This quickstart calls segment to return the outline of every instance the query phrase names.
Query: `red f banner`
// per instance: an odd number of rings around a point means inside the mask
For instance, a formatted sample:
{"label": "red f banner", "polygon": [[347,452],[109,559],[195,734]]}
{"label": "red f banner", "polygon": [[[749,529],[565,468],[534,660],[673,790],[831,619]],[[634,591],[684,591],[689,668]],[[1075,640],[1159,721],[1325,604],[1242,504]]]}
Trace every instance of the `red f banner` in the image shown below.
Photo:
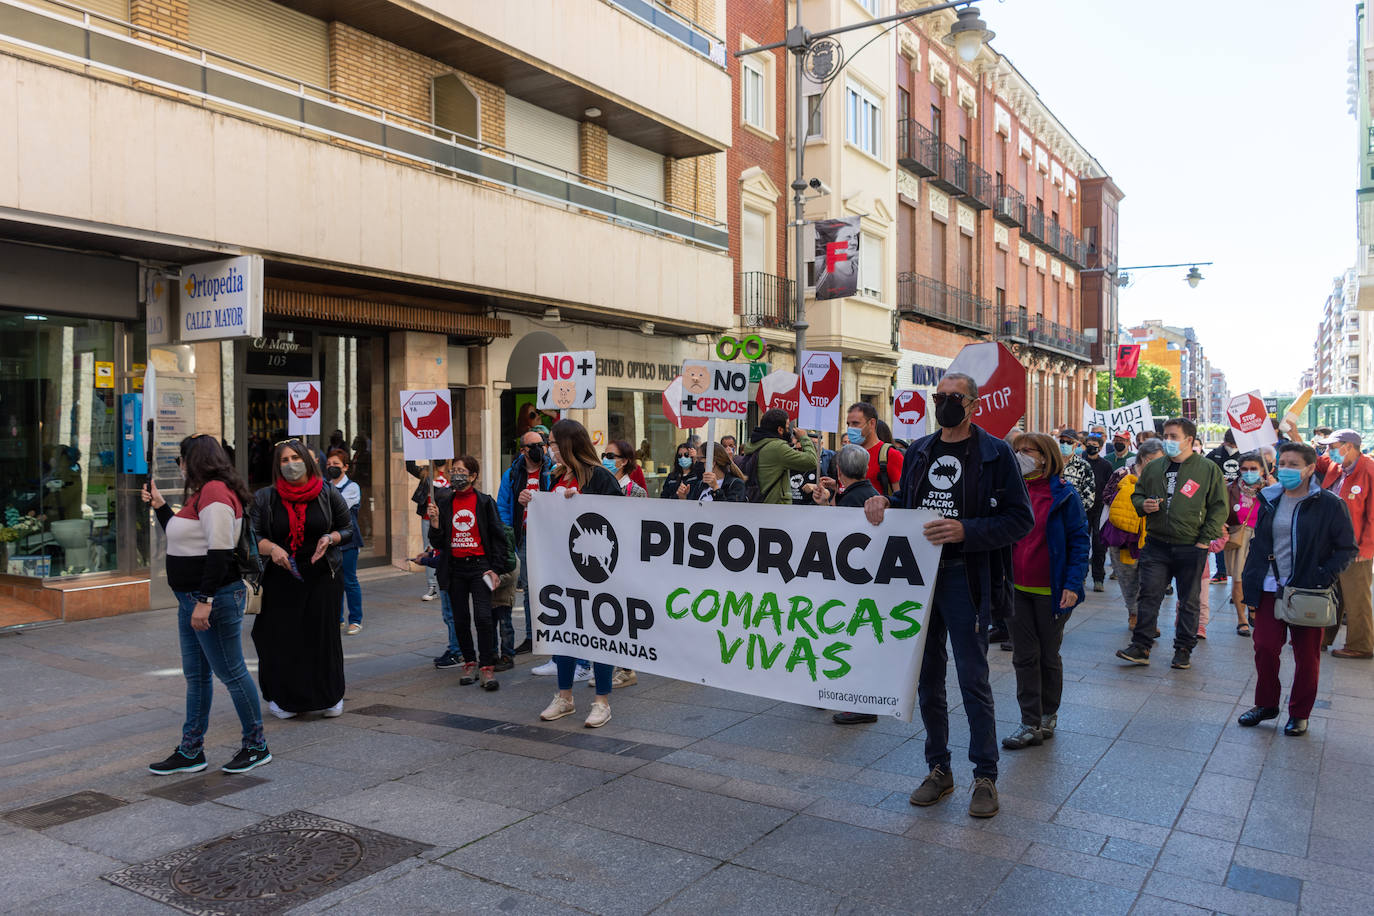
{"label": "red f banner", "polygon": [[1138,369],[1141,352],[1141,346],[1137,344],[1118,345],[1115,369],[1115,377],[1120,378],[1135,378],[1138,373]]}
{"label": "red f banner", "polygon": [[816,283],[816,298],[820,300],[849,297],[857,293],[860,250],[859,216],[817,221],[815,225],[815,249],[814,256]]}

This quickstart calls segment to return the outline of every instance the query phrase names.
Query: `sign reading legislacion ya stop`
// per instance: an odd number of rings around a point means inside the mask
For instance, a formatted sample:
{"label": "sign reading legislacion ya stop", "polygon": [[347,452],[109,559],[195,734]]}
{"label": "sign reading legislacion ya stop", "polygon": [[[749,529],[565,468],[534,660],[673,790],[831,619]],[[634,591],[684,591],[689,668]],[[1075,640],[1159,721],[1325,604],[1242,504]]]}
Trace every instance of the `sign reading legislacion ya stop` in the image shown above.
{"label": "sign reading legislacion ya stop", "polygon": [[940,550],[920,534],[923,524],[938,516],[926,510],[891,510],[880,527],[871,525],[859,509],[798,510],[789,506],[686,502],[536,493],[528,511],[529,579],[536,653],[569,655],[710,686],[806,705],[888,715],[910,722]]}

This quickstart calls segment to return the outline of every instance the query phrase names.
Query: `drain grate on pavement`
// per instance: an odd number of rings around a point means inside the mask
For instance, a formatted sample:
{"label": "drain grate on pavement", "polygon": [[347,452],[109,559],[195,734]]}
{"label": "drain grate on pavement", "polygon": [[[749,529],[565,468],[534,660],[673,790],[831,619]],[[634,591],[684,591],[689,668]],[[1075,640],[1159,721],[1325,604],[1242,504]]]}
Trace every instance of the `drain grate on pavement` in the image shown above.
{"label": "drain grate on pavement", "polygon": [[188,806],[192,806],[228,795],[270,781],[262,777],[244,774],[228,774],[221,772],[213,772],[176,781],[168,785],[148,790],[145,794],[179,803]]}
{"label": "drain grate on pavement", "polygon": [[277,913],[338,889],[432,848],[427,845],[381,832],[336,821],[298,810],[274,817],[225,836],[102,876],[106,881],[190,913],[205,916],[230,916]]}
{"label": "drain grate on pavement", "polygon": [[83,791],[5,813],[4,817],[12,823],[32,829],[39,830],[64,824],[115,809],[127,805],[126,801],[102,793],[91,791]]}

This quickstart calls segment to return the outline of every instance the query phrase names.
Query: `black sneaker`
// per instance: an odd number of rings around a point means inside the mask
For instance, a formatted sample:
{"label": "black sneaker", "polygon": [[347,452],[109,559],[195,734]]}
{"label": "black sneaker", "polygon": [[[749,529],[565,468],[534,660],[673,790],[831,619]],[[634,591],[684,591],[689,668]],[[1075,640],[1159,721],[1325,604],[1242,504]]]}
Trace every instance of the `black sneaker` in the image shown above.
{"label": "black sneaker", "polygon": [[1010,638],[1008,629],[1004,626],[999,625],[995,625],[989,629],[988,636],[989,643],[998,643],[1006,641]]}
{"label": "black sneaker", "polygon": [[157,775],[169,775],[179,773],[195,773],[206,769],[207,763],[203,750],[192,757],[185,756],[178,747],[170,756],[163,760],[148,766],[150,772]]}
{"label": "black sneaker", "polygon": [[835,723],[843,725],[873,723],[877,721],[877,714],[868,714],[849,711],[844,711],[833,714],[832,719]]}
{"label": "black sneaker", "polygon": [[228,773],[243,773],[272,760],[272,755],[265,744],[258,748],[244,747],[227,763],[221,767],[222,771]]}
{"label": "black sneaker", "polygon": [[457,667],[462,664],[462,656],[447,650],[444,654],[434,659],[434,667],[437,669],[444,669]]}
{"label": "black sneaker", "polygon": [[509,655],[501,655],[496,659],[493,667],[496,672],[502,672],[512,670],[514,667],[513,657]]}
{"label": "black sneaker", "polygon": [[532,642],[527,638],[514,648],[512,655],[529,654],[532,650]]}
{"label": "black sneaker", "polygon": [[1185,670],[1191,668],[1190,658],[1190,654],[1187,650],[1179,649],[1175,651],[1171,664],[1172,669]]}
{"label": "black sneaker", "polygon": [[1116,657],[1137,665],[1149,665],[1150,650],[1137,646],[1133,643],[1124,649],[1116,652]]}

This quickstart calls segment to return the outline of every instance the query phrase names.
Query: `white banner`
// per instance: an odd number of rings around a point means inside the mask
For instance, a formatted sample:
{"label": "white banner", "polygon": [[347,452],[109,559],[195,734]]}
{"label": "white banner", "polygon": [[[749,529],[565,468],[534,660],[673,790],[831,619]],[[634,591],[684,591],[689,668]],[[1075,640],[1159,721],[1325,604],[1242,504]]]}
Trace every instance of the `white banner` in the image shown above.
{"label": "white banner", "polygon": [[592,408],[596,406],[596,359],[594,350],[567,352],[545,353],[540,355],[537,392],[537,406],[545,410],[558,410]]}
{"label": "white banner", "polygon": [[876,713],[910,722],[940,549],[921,535],[922,525],[939,516],[924,510],[894,510],[875,528],[858,509],[796,509],[790,506],[645,500],[536,493],[529,508],[529,578],[535,653],[569,655],[686,681],[815,707]]}
{"label": "white banner", "polygon": [[841,388],[841,376],[842,354],[837,351],[803,351],[801,358],[801,372],[798,425],[804,429],[826,432],[839,432],[839,404]]}
{"label": "white banner", "polygon": [[447,389],[431,390],[404,390],[400,392],[401,418],[404,458],[409,461],[420,460],[449,459],[455,456],[452,423],[452,411],[450,393]]}
{"label": "white banner", "polygon": [[914,441],[930,433],[930,399],[933,389],[926,388],[899,389],[894,392],[894,399],[892,433],[894,437]]}
{"label": "white banner", "polygon": [[687,360],[683,363],[681,381],[681,416],[733,419],[746,419],[749,405],[748,391],[749,369],[747,364],[718,361]]}
{"label": "white banner", "polygon": [[1084,402],[1083,429],[1088,430],[1095,426],[1107,427],[1109,437],[1120,431],[1128,430],[1134,433],[1155,432],[1152,410],[1147,397],[1133,403],[1111,410],[1098,410]]}
{"label": "white banner", "polygon": [[287,385],[288,399],[288,435],[320,435],[321,421],[321,386],[318,380],[292,382]]}

